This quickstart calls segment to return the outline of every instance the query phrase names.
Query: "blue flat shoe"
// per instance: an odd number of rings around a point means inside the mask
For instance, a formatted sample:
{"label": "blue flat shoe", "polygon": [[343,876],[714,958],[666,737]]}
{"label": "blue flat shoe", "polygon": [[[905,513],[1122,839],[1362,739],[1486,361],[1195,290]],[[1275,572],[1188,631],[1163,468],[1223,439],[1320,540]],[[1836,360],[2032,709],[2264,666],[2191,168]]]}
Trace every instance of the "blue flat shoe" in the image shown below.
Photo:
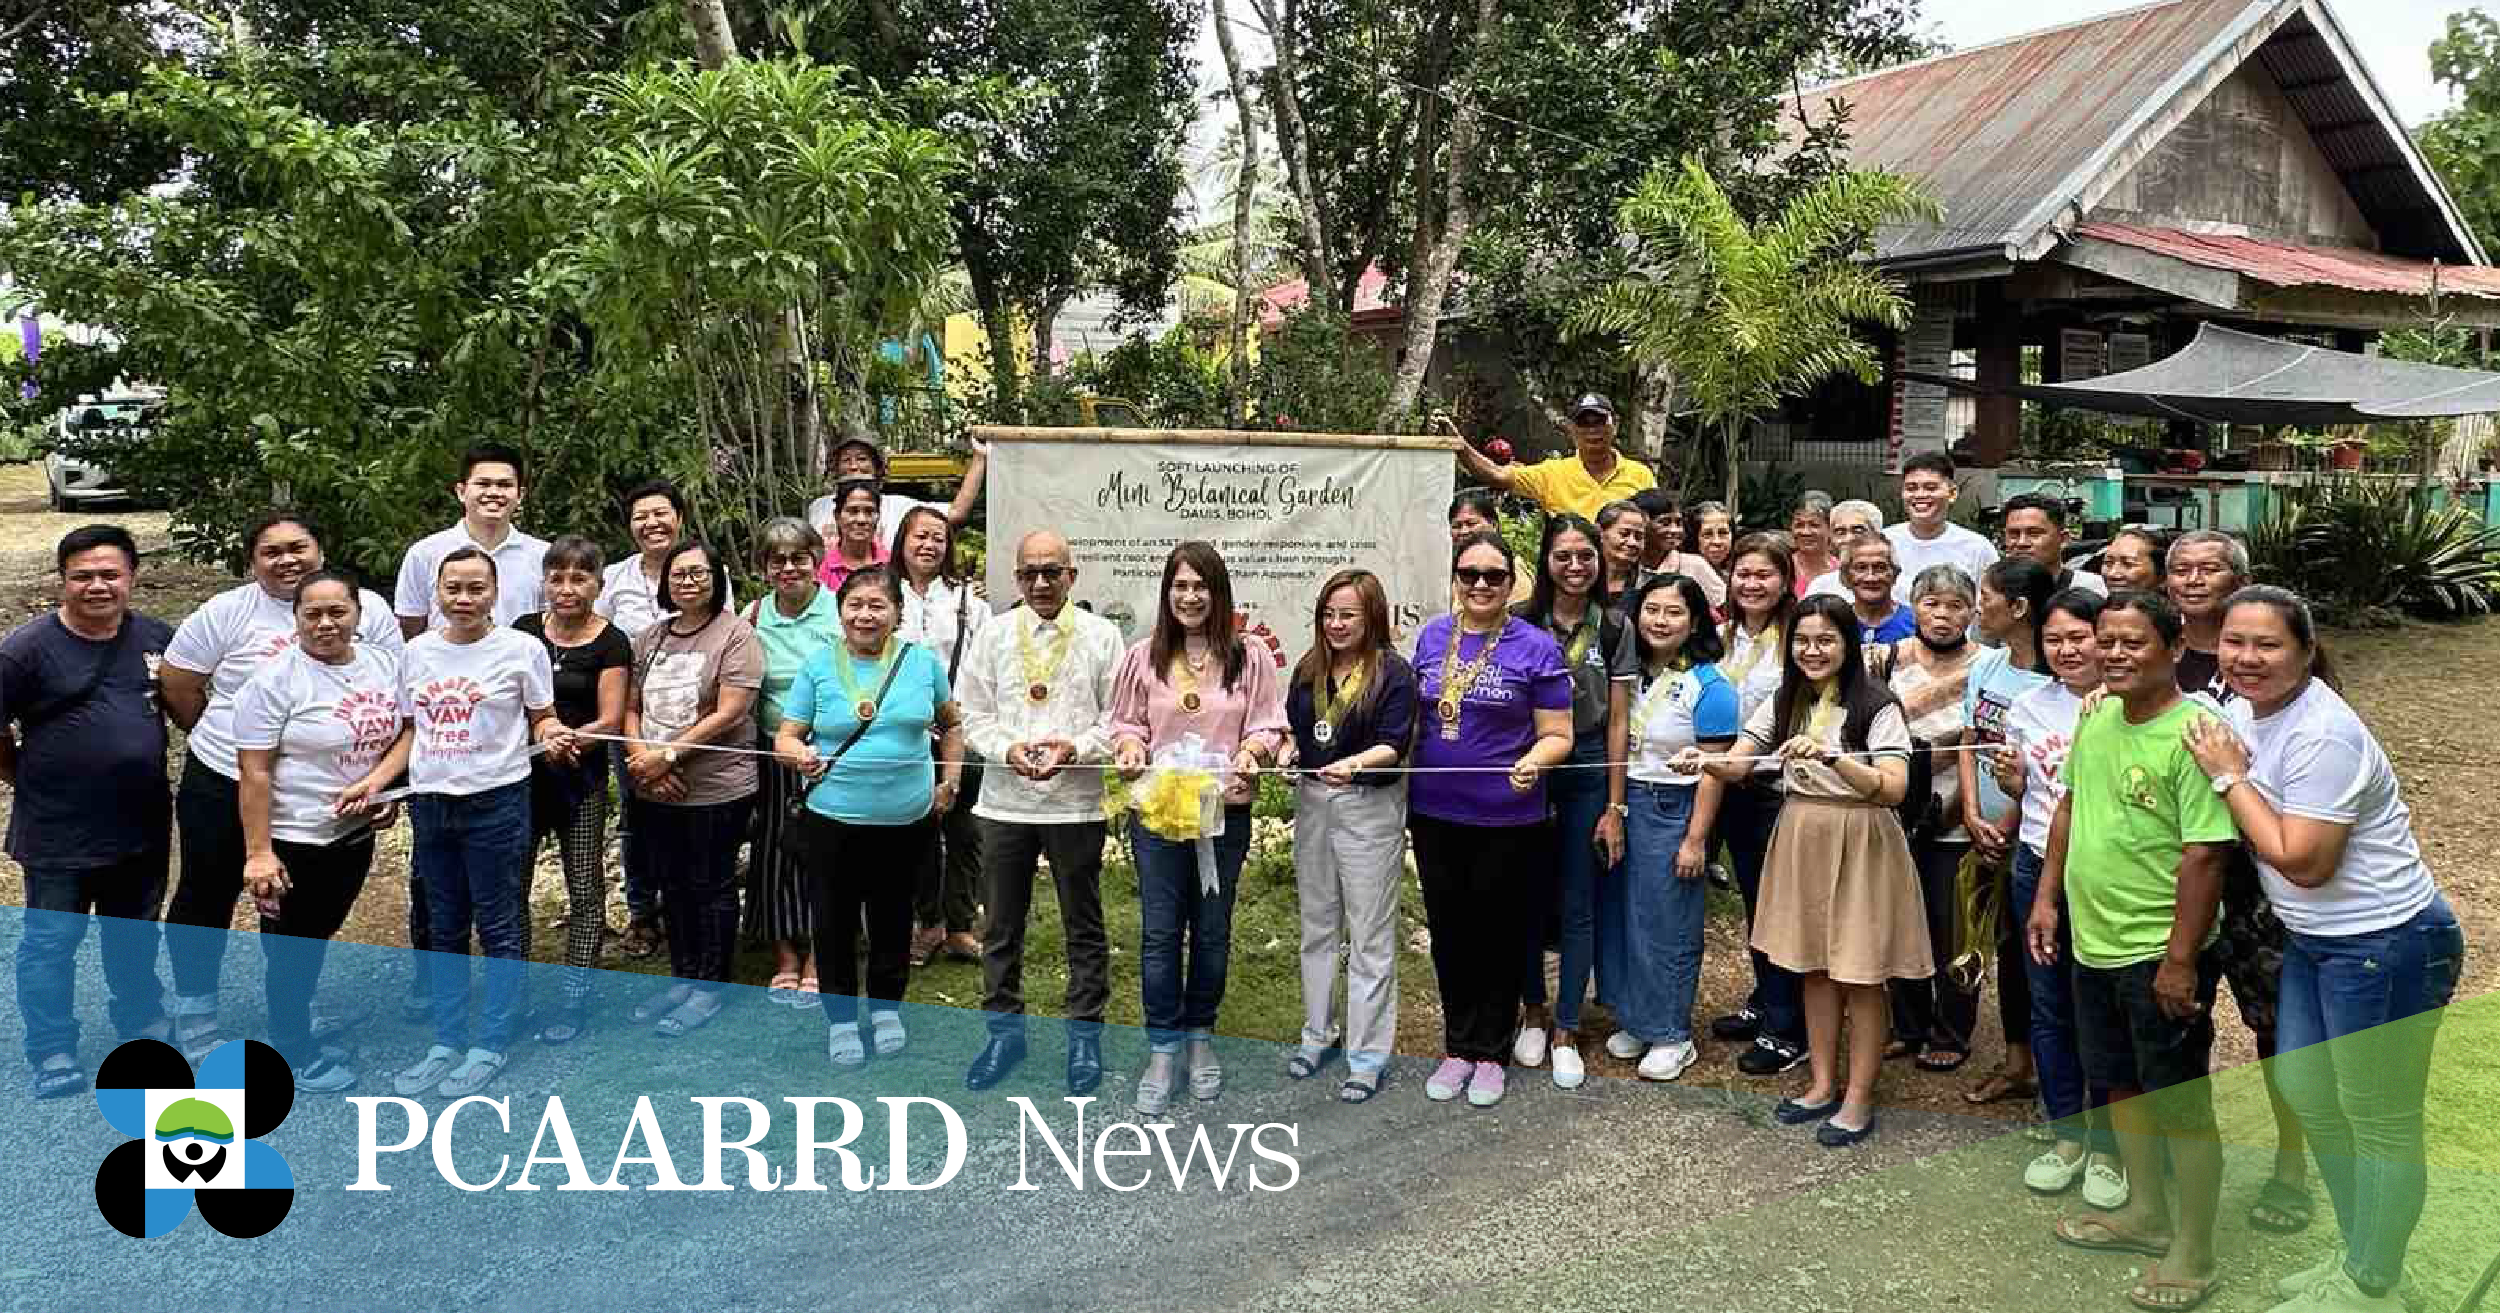
{"label": "blue flat shoe", "polygon": [[1843,1128],[1828,1119],[1816,1131],[1817,1142],[1827,1148],[1843,1148],[1855,1145],[1872,1136],[1878,1122],[1871,1117],[1866,1125],[1854,1130]]}

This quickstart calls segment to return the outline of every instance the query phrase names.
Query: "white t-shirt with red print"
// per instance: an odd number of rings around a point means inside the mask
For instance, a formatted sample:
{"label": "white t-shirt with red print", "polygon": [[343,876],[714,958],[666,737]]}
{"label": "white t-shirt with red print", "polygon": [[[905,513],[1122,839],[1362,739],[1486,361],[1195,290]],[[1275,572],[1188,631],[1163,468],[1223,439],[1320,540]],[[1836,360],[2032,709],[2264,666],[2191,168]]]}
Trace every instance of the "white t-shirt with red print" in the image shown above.
{"label": "white t-shirt with red print", "polygon": [[331,665],[290,647],[259,670],[236,700],[234,714],[235,746],[245,750],[274,750],[270,824],[274,839],[325,846],[366,829],[367,819],[332,815],[337,795],[370,773],[397,737],[402,723],[399,699],[399,658],[396,652],[359,643],[346,663]]}
{"label": "white t-shirt with red print", "polygon": [[529,712],[550,709],[553,703],[551,663],[544,643],[514,629],[498,627],[467,645],[450,641],[441,630],[430,631],[409,642],[401,666],[400,709],[416,730],[409,768],[410,786],[417,792],[465,797],[523,781],[529,773]]}
{"label": "white t-shirt with red print", "polygon": [[[296,623],[292,602],[272,596],[256,582],[248,582],[212,597],[183,621],[163,656],[166,665],[208,677],[206,708],[188,734],[188,751],[208,767],[231,780],[239,776],[233,723],[238,695],[264,665],[296,646]],[[395,655],[402,649],[402,638],[389,603],[371,590],[359,590],[360,614],[356,643]]]}
{"label": "white t-shirt with red print", "polygon": [[2045,854],[2055,812],[2067,789],[2063,770],[2081,714],[2082,699],[2062,683],[2054,680],[2016,698],[2004,714],[2002,737],[2018,751],[2024,770],[2019,843]]}

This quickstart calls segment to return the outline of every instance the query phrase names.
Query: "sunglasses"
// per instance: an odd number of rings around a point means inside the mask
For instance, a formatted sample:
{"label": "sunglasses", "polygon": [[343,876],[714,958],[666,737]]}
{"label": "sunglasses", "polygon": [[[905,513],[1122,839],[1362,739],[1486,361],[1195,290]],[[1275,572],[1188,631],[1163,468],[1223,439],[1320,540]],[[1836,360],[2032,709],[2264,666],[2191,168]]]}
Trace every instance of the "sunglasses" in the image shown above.
{"label": "sunglasses", "polygon": [[1482,569],[1461,567],[1454,571],[1454,577],[1464,586],[1471,587],[1492,586],[1506,584],[1512,577],[1510,570],[1500,568]]}
{"label": "sunglasses", "polygon": [[1071,572],[1069,567],[1054,565],[1049,566],[1021,567],[1015,571],[1015,578],[1024,583],[1043,583],[1054,582]]}

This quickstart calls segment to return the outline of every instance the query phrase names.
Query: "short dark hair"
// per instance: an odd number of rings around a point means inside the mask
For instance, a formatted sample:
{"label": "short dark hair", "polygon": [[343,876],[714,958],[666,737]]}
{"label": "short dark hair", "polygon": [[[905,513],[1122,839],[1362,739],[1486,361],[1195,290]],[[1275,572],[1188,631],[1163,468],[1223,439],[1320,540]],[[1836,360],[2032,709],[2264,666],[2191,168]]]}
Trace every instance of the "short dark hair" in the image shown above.
{"label": "short dark hair", "polygon": [[261,538],[271,529],[281,524],[294,523],[307,532],[318,544],[323,536],[317,523],[306,513],[292,508],[273,508],[257,516],[246,528],[240,539],[243,552],[247,558],[256,551]]}
{"label": "short dark hair", "polygon": [[2000,521],[2010,518],[2013,513],[2024,510],[2037,511],[2043,514],[2061,530],[2067,525],[2067,508],[2062,502],[2035,492],[2025,492],[2006,499],[2001,508]]}
{"label": "short dark hair", "polygon": [[594,541],[579,534],[568,534],[555,539],[545,551],[542,563],[542,574],[559,569],[579,569],[596,576],[601,574],[606,564],[603,549]]}
{"label": "short dark hair", "polygon": [[1453,496],[1444,519],[1454,518],[1461,509],[1472,510],[1490,523],[1499,523],[1498,499],[1494,493],[1482,487],[1470,487],[1459,491]]}
{"label": "short dark hair", "polygon": [[710,609],[716,614],[728,608],[730,580],[719,556],[709,544],[695,540],[681,540],[669,549],[661,561],[657,604],[662,613],[675,614],[679,610],[669,584],[669,576],[678,557],[692,552],[701,554],[711,573]]}
{"label": "short dark hair", "polygon": [[2184,636],[2184,616],[2164,594],[2141,590],[2122,590],[2109,598],[2102,607],[2101,617],[2120,611],[2132,611],[2142,615],[2152,624],[2166,647],[2176,649]]}
{"label": "short dark hair", "polygon": [[682,521],[687,513],[687,504],[682,491],[673,483],[664,479],[647,479],[630,487],[619,500],[620,518],[630,519],[632,509],[639,501],[656,496],[665,499]]}
{"label": "short dark hair", "polygon": [[65,569],[68,560],[73,556],[100,548],[111,547],[122,551],[133,574],[138,567],[139,553],[132,535],[122,526],[115,524],[91,524],[73,530],[60,539],[56,547],[56,569]]}
{"label": "short dark hair", "polygon": [[476,466],[487,463],[502,463],[511,467],[518,482],[526,483],[526,468],[524,458],[516,449],[503,444],[490,442],[473,445],[462,454],[460,465],[461,481],[465,482],[472,474]]}
{"label": "short dark hair", "polygon": [[905,544],[917,522],[924,518],[935,519],[945,534],[945,543],[939,567],[939,577],[952,586],[964,582],[957,566],[956,530],[946,512],[934,506],[920,505],[905,513],[899,522],[890,544],[886,568],[894,573],[899,582],[908,578],[908,568],[905,562]]}
{"label": "short dark hair", "polygon": [[1681,519],[1682,507],[1678,495],[1663,488],[1652,487],[1635,494],[1630,501],[1652,519],[1662,516],[1673,516]]}
{"label": "short dark hair", "polygon": [[1481,530],[1470,533],[1452,544],[1451,568],[1454,574],[1459,560],[1468,551],[1479,546],[1489,546],[1495,548],[1503,557],[1505,568],[1515,575],[1517,565],[1514,552],[1510,545],[1500,534],[1490,530]]}
{"label": "short dark hair", "polygon": [[899,611],[903,604],[900,585],[891,572],[883,569],[858,569],[847,575],[835,591],[837,606],[853,592],[865,587],[875,587],[884,593]]}
{"label": "short dark hair", "polygon": [[2043,625],[2049,615],[2063,613],[2092,626],[2097,626],[2097,621],[2108,600],[2105,596],[2087,588],[2071,587],[2053,594],[2042,611]]}
{"label": "short dark hair", "polygon": [[1952,457],[1944,452],[1923,452],[1908,457],[1902,464],[1900,471],[1902,478],[1917,472],[1933,472],[1949,481],[1956,477],[1956,468]]}
{"label": "short dark hair", "polygon": [[486,552],[474,546],[463,546],[447,554],[436,564],[435,577],[439,581],[444,570],[453,564],[474,560],[485,562],[489,567],[490,578],[500,587],[500,578],[492,557]]}
{"label": "short dark hair", "polygon": [[1676,591],[1692,618],[1692,625],[1680,654],[1693,666],[1708,665],[1725,657],[1725,646],[1719,630],[1711,621],[1712,607],[1701,585],[1691,577],[1678,573],[1661,573],[1650,576],[1627,592],[1622,602],[1623,621],[1630,628],[1636,654],[1644,663],[1656,655],[1639,627],[1640,612],[1650,593],[1661,590]]}
{"label": "short dark hair", "polygon": [[360,580],[353,571],[343,567],[326,567],[309,573],[300,581],[292,607],[300,611],[304,595],[316,585],[323,583],[338,583],[345,589],[351,603],[361,615],[363,602]]}

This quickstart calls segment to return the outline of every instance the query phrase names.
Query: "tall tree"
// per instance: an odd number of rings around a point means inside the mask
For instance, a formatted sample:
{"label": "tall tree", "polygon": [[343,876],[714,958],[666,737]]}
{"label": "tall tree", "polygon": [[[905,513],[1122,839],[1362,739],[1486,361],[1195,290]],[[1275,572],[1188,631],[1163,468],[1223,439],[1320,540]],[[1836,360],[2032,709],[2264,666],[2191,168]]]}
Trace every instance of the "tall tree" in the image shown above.
{"label": "tall tree", "polygon": [[995,387],[1011,405],[1024,372],[1015,347],[1020,328],[1033,332],[1037,354],[1046,352],[1052,320],[1070,299],[1097,290],[1112,290],[1134,311],[1159,310],[1177,274],[1183,142],[1195,95],[1189,64],[1198,11],[1189,0],[866,0],[827,11],[801,35],[811,55],[860,69],[888,88],[912,92],[922,120],[965,142],[970,164],[954,187],[953,238],[988,336]]}
{"label": "tall tree", "polygon": [[2450,90],[2457,103],[2416,130],[2423,151],[2446,182],[2471,229],[2488,248],[2500,246],[2500,21],[2478,8],[2449,15],[2444,35],[2429,47],[2433,76]]}
{"label": "tall tree", "polygon": [[1236,44],[1226,0],[1211,0],[1213,24],[1234,107],[1239,144],[1239,162],[1233,182],[1234,200],[1231,259],[1233,302],[1227,329],[1227,420],[1239,421],[1248,368],[1247,335],[1255,289],[1250,284],[1260,151],[1256,107]]}
{"label": "tall tree", "polygon": [[1915,217],[1933,220],[1941,211],[1914,183],[1889,173],[1834,173],[1791,199],[1771,219],[1749,224],[1698,156],[1688,156],[1679,167],[1654,169],[1620,209],[1621,232],[1642,272],[1619,281],[1571,316],[1570,328],[1621,340],[1634,363],[1672,369],[1703,422],[1722,442],[1725,504],[1737,515],[1741,443],[1747,422],[1835,373],[1874,383],[1882,374],[1879,353],[1857,333],[1859,324],[1899,328],[1907,322],[1910,302],[1898,284],[1854,258],[1878,226]]}

